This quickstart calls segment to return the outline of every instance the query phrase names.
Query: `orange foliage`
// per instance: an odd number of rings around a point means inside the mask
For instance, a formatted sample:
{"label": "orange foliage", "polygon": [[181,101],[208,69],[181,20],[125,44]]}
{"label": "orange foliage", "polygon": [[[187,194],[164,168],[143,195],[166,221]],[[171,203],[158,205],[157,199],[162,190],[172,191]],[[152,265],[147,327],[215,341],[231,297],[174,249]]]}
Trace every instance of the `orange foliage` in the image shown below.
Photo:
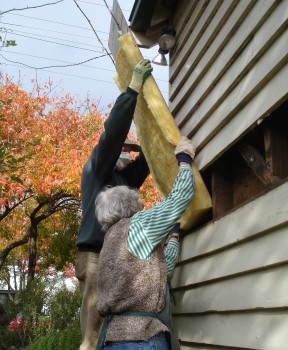
{"label": "orange foliage", "polygon": [[[151,175],[149,175],[139,190],[141,194],[144,201],[144,209],[148,209],[152,206],[158,202],[160,202],[163,198],[160,192],[155,186]],[[136,143],[140,144],[131,131],[128,134],[128,138],[135,143]],[[131,158],[134,160],[138,153],[131,152]]]}
{"label": "orange foliage", "polygon": [[151,175],[150,174],[139,190],[143,198],[144,202],[144,209],[148,209],[155,204],[161,201],[163,198],[160,192],[154,185],[153,180]]}
{"label": "orange foliage", "polygon": [[[1,198],[0,207],[5,199],[15,199],[15,195],[21,196],[25,190],[31,189],[36,194],[45,196],[64,189],[66,193],[79,196],[80,184],[80,178],[83,165],[86,161],[92,149],[96,145],[103,130],[103,122],[107,115],[98,111],[96,105],[90,104],[90,113],[82,117],[79,113],[72,97],[68,95],[61,97],[50,97],[45,90],[38,89],[36,97],[24,91],[18,86],[6,80],[0,90],[0,101],[13,100],[10,104],[2,106],[1,113],[5,118],[0,131],[0,136],[3,143],[15,144],[11,151],[14,156],[20,158],[28,154],[33,154],[18,170],[17,175],[22,179],[23,183],[11,181],[10,174],[2,174],[0,184]],[[153,193],[145,198],[152,203],[155,198]],[[153,185],[150,179],[145,187],[148,191]],[[133,134],[129,132],[129,137],[135,141]]]}
{"label": "orange foliage", "polygon": [[[5,206],[11,207],[28,195],[38,199],[38,203],[60,191],[80,199],[80,181],[82,168],[90,154],[92,148],[96,145],[103,130],[103,124],[108,112],[99,111],[96,104],[86,100],[88,111],[83,117],[80,113],[80,108],[69,94],[61,97],[50,96],[50,86],[37,87],[31,92],[25,92],[21,87],[10,82],[8,78],[3,79],[0,88],[0,106],[1,126],[0,131],[1,145],[7,145],[11,156],[19,160],[12,176],[8,166],[3,168],[0,180],[0,215],[5,210]],[[27,215],[33,211],[36,201],[29,200],[22,203],[17,209],[17,214],[9,215],[2,224],[1,231],[6,233],[0,238],[0,250],[12,242],[21,238],[27,231],[27,227],[30,223]],[[140,190],[145,202],[145,208],[148,208],[160,199],[160,194],[154,187],[152,179],[150,176]],[[47,251],[49,244],[47,235],[43,241],[40,236],[38,250]],[[54,220],[53,225],[47,221],[46,232],[55,233],[59,228]],[[134,136],[130,132],[130,138],[135,140]],[[17,181],[15,177],[22,179]]]}
{"label": "orange foliage", "polygon": [[103,119],[96,107],[91,105],[91,112],[83,118],[73,106],[74,102],[71,96],[67,95],[61,98],[50,97],[44,90],[41,96],[39,90],[37,97],[32,96],[7,80],[6,84],[2,86],[0,93],[0,100],[12,99],[12,103],[3,106],[1,113],[6,117],[1,130],[1,141],[17,145],[12,150],[12,155],[19,158],[33,152],[33,157],[25,161],[24,167],[19,169],[17,175],[22,179],[23,185],[10,180],[9,174],[2,175],[1,191],[7,199],[17,193],[20,197],[26,189],[30,189],[35,193],[45,196],[64,188],[66,193],[75,194],[79,193],[79,180],[82,167],[88,156],[91,149],[97,142],[103,127]]}

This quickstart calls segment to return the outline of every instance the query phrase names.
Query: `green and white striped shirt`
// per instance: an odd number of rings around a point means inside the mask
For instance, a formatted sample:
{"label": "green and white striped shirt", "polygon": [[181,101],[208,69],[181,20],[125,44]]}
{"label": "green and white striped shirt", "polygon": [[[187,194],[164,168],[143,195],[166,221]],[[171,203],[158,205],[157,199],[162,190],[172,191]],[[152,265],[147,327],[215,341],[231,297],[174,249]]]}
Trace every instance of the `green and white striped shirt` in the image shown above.
{"label": "green and white striped shirt", "polygon": [[[154,249],[169,233],[182,214],[190,203],[194,193],[194,178],[192,172],[191,167],[187,165],[181,165],[172,189],[168,197],[160,203],[150,209],[140,211],[133,216],[131,222],[128,234],[128,248],[131,253],[137,256],[141,259],[149,259]],[[170,239],[164,250],[167,267],[167,273],[169,277],[172,273],[178,258],[179,246],[179,242]]]}

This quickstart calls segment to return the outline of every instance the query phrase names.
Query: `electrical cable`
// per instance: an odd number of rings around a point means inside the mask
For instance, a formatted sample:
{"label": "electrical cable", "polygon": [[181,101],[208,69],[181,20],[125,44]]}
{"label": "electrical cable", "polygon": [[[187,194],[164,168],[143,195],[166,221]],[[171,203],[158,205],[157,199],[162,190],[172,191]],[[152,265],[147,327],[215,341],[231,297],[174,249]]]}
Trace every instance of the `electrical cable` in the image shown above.
{"label": "electrical cable", "polygon": [[1,15],[14,11],[19,11],[33,9],[42,7],[47,6],[54,5],[58,3],[62,2],[65,0],[61,0],[57,1],[53,3],[43,4],[44,5],[31,6],[23,8],[16,9],[16,8],[1,12],[0,11],[0,15]]}
{"label": "electrical cable", "polygon": [[86,63],[93,60],[107,56],[107,54],[103,54],[103,55],[91,58],[82,62],[70,64],[64,65],[57,65],[42,67],[34,67],[20,62],[16,62],[8,59],[6,58],[1,54],[0,55],[4,60],[5,60],[9,62],[14,63],[20,64],[29,68],[32,68],[38,70],[54,68],[61,68],[75,66],[80,65],[84,63]]}
{"label": "electrical cable", "polygon": [[[32,55],[30,54],[26,54],[17,52],[13,52],[12,54],[17,55],[26,56],[45,60],[49,61],[60,62],[68,64],[72,64],[71,62],[60,60],[53,59],[45,57]],[[83,64],[82,67],[85,67],[93,69],[98,69],[104,71],[102,70],[116,73],[115,72],[114,70],[101,67],[96,67],[89,65],[87,65]],[[7,51],[3,50],[0,52],[4,53],[8,53],[10,54],[12,53]]]}
{"label": "electrical cable", "polygon": [[[67,76],[79,78],[84,79],[96,81],[103,82],[115,85],[115,83],[111,81],[107,81],[93,78],[89,77],[77,76],[78,75],[69,74],[61,72],[61,73],[53,71],[51,71],[44,69],[43,72],[53,73],[54,74]],[[5,65],[10,66],[22,68],[33,69],[30,67],[22,67],[17,65],[11,64],[7,64]]]}
{"label": "electrical cable", "polygon": [[[12,61],[1,55],[3,59],[11,63],[17,63],[15,64],[9,64],[5,63],[7,66],[22,67],[29,69],[40,70],[46,72],[80,78],[85,79],[94,80],[102,82],[114,84],[114,82],[110,82],[103,80],[79,76],[68,74],[62,72],[60,73],[52,71],[46,69],[53,68],[59,68],[77,66],[85,66],[85,63],[108,55],[114,65],[115,63],[110,52],[104,47],[102,40],[107,41],[100,38],[98,33],[108,34],[107,32],[99,31],[101,30],[96,31],[93,26],[91,22],[87,16],[81,8],[77,2],[89,3],[96,6],[105,6],[109,12],[110,16],[115,20],[114,16],[112,12],[108,6],[106,1],[103,0],[105,5],[96,4],[81,0],[73,0],[75,4],[88,22],[101,46],[102,51],[91,50],[87,48],[83,48],[67,44],[54,42],[50,40],[47,40],[21,34],[20,35],[21,31],[14,30],[14,35],[25,37],[30,39],[37,40],[63,46],[70,47],[81,50],[102,53],[105,51],[106,53],[96,57],[93,57],[87,60],[78,63],[74,63],[57,60],[58,62],[64,62],[68,64],[62,65],[57,65],[41,67],[33,67],[24,63]],[[0,14],[5,14],[24,17],[34,19],[51,23],[59,24],[64,26],[87,30],[91,31],[91,29],[82,27],[49,20],[28,16],[10,13],[13,11],[19,11],[25,9],[13,9],[11,10],[5,11]],[[69,42],[78,44],[82,44],[64,39],[59,38],[59,39],[42,35],[29,33],[27,34],[33,35],[37,35],[43,38],[48,38],[56,40],[65,40],[66,43]],[[44,5],[37,6],[24,8],[26,9],[40,7],[48,5],[56,4],[62,2],[62,0],[56,2]],[[54,31],[56,33],[67,35],[74,35],[72,34]],[[87,46],[96,47],[95,46],[87,44],[83,44]],[[44,30],[46,29],[38,28],[38,30]],[[77,34],[73,36],[81,36]],[[48,59],[48,60],[57,61],[56,60]],[[16,64],[20,64],[22,66],[19,66]],[[49,32],[53,32],[50,29]],[[98,68],[89,66],[92,68]],[[95,38],[90,38],[91,40]]]}
{"label": "electrical cable", "polygon": [[[70,36],[83,38],[91,40],[97,40],[97,38],[93,37],[88,37],[86,36],[73,33],[62,32],[49,29],[45,29],[37,27],[33,27],[17,24],[10,23],[8,22],[3,22],[2,20],[1,24],[12,26],[25,28],[32,29],[39,31],[43,31],[53,33],[68,35]],[[103,39],[101,40],[106,41],[108,41],[109,40]],[[110,33],[103,32],[102,33],[108,34]],[[14,29],[11,30],[14,31]]]}
{"label": "electrical cable", "polygon": [[[61,40],[70,43],[75,44],[88,46],[101,49],[103,47],[97,46],[96,46],[88,44],[81,42],[77,42],[65,39],[57,38],[44,35],[33,33],[26,32],[14,30],[12,31],[14,32],[10,34],[21,35],[35,35],[41,38],[45,38],[57,40]],[[35,38],[35,39],[39,39],[40,40],[39,38]],[[22,34],[19,34],[20,33]]]}
{"label": "electrical cable", "polygon": [[91,22],[87,16],[84,12],[79,5],[78,5],[76,0],[73,0],[76,5],[80,11],[84,16],[87,20],[89,24],[96,36],[98,40],[102,46],[104,50],[108,55],[115,67],[115,63],[114,60],[112,56],[104,46],[100,38],[94,28]]}
{"label": "electrical cable", "polygon": [[[29,54],[19,53],[13,52],[14,55],[18,55],[32,57],[50,61],[65,63],[67,64],[67,68],[69,66],[73,66],[72,62],[66,61],[53,59],[45,57],[37,56]],[[88,68],[95,69],[103,71],[111,72],[115,73],[115,70],[105,68],[101,67],[97,67],[89,65],[81,64],[82,67]],[[167,83],[167,80],[159,79],[156,80],[162,82]],[[4,53],[8,53],[12,54],[10,52],[3,50],[0,52]],[[5,57],[2,58],[6,59]],[[19,64],[21,64],[20,62]],[[77,65],[79,65],[78,63]],[[39,69],[41,69],[40,67]]]}
{"label": "electrical cable", "polygon": [[[65,26],[76,28],[80,29],[85,30],[91,31],[91,29],[83,27],[70,24],[68,24],[61,22],[54,21],[41,18],[34,17],[30,16],[15,14],[10,14],[9,12],[9,15],[15,16],[19,16],[37,20],[51,23],[58,24]],[[98,30],[99,33],[110,34],[107,32],[105,32]]]}
{"label": "electrical cable", "polygon": [[[102,82],[106,83],[113,84],[114,87],[115,85],[115,83],[111,81],[102,80],[94,78],[88,77],[79,76],[71,74],[63,73],[64,72],[58,73],[60,72],[51,71],[44,69],[43,72],[53,73],[54,74],[67,76],[79,78],[89,80]],[[10,64],[6,64],[4,65],[10,66],[22,68],[27,69],[32,69],[28,67],[23,67],[16,65]],[[167,94],[167,92],[163,91],[162,90],[162,94]]]}
{"label": "electrical cable", "polygon": [[75,46],[62,43],[59,43],[43,39],[39,39],[39,38],[32,37],[25,35],[19,34],[15,34],[15,35],[28,38],[31,39],[32,39],[36,40],[50,43],[58,45],[60,45],[64,46],[78,49],[92,52],[96,52],[101,53],[102,51],[93,50],[85,48],[77,47]]}
{"label": "electrical cable", "polygon": [[[99,4],[97,2],[97,4],[90,2],[82,0],[77,0],[77,2],[81,2],[97,6],[102,6],[102,7],[106,6],[107,7],[106,3],[105,5]],[[127,12],[132,12],[130,10],[122,9],[120,10]]]}

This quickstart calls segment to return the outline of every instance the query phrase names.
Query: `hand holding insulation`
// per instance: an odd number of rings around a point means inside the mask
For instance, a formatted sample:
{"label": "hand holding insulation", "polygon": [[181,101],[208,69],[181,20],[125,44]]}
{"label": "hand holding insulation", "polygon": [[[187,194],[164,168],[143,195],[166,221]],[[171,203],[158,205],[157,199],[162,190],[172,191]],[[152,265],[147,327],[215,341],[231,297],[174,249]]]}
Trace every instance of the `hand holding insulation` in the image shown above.
{"label": "hand holding insulation", "polygon": [[175,150],[176,160],[177,158],[178,163],[183,162],[187,163],[192,164],[192,160],[194,159],[195,155],[195,149],[192,144],[190,140],[185,136],[182,136],[180,141],[176,147]]}
{"label": "hand holding insulation", "polygon": [[150,60],[146,59],[145,59],[136,64],[133,70],[133,73],[131,81],[129,87],[133,90],[139,93],[142,87],[146,80],[153,70]]}

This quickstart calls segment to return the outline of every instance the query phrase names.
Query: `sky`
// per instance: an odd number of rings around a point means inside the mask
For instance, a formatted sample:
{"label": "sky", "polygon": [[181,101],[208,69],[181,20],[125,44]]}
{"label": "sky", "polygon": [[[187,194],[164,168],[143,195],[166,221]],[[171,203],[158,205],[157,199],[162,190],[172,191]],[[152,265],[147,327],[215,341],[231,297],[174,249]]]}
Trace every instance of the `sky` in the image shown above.
{"label": "sky", "polygon": [[[74,0],[30,0],[14,0],[2,1],[0,7],[0,35],[2,39],[15,40],[18,45],[14,47],[0,48],[0,72],[9,76],[16,84],[20,81],[24,90],[29,91],[33,89],[35,78],[39,84],[49,81],[53,81],[53,92],[58,95],[70,93],[78,101],[83,101],[88,97],[99,104],[99,108],[106,108],[108,104],[115,102],[119,91],[113,79],[117,72],[110,57],[106,53],[106,49],[110,52],[108,44],[111,17],[110,11],[113,5],[113,0],[77,0],[78,8]],[[153,65],[153,75],[165,100],[167,101],[168,91],[168,67]],[[135,0],[119,0],[118,2],[128,23],[128,20]],[[141,50],[144,57],[152,60],[157,53],[158,46],[148,49]],[[95,28],[96,35],[91,27]]]}

